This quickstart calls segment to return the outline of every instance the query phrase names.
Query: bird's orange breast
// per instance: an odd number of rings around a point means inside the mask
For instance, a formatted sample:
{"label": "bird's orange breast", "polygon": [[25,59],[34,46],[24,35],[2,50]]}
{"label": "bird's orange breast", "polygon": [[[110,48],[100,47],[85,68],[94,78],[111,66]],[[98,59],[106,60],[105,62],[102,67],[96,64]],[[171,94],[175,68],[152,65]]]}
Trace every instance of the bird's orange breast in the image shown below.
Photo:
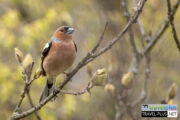
{"label": "bird's orange breast", "polygon": [[57,75],[63,72],[72,65],[74,61],[76,56],[76,52],[73,41],[66,42],[62,41],[61,41],[57,43],[53,42],[49,52],[45,59],[44,60],[43,65],[44,71],[45,69],[46,74],[53,75]]}

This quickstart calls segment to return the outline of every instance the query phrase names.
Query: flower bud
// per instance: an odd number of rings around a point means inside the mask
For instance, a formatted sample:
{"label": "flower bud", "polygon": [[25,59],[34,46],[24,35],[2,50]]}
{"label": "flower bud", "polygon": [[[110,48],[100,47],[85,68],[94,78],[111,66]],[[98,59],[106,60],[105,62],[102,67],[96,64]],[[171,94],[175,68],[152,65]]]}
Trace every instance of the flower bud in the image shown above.
{"label": "flower bud", "polygon": [[105,68],[101,69],[99,69],[94,73],[91,81],[92,85],[99,86],[99,85],[103,85],[107,79],[107,72]]}
{"label": "flower bud", "polygon": [[31,69],[33,61],[32,57],[29,53],[28,56],[27,54],[23,62],[23,66],[25,70],[26,74],[30,74],[28,73],[31,72]]}
{"label": "flower bud", "polygon": [[176,95],[177,89],[177,84],[175,83],[173,83],[169,89],[168,94],[168,100],[169,100],[173,99]]}
{"label": "flower bud", "polygon": [[36,71],[34,77],[35,79],[39,78],[42,74],[42,69],[39,67]]}
{"label": "flower bud", "polygon": [[15,56],[19,63],[22,63],[23,59],[23,53],[17,48],[15,48]]}
{"label": "flower bud", "polygon": [[86,68],[86,70],[89,76],[92,77],[92,65],[93,64],[89,63]]}
{"label": "flower bud", "polygon": [[129,73],[124,74],[121,80],[122,85],[127,88],[131,88],[132,82],[132,80],[134,76],[132,72],[127,72]]}
{"label": "flower bud", "polygon": [[106,92],[110,93],[110,94],[114,95],[115,89],[114,85],[109,83],[107,83],[104,88]]}
{"label": "flower bud", "polygon": [[172,99],[168,101],[168,104],[173,104],[173,100]]}

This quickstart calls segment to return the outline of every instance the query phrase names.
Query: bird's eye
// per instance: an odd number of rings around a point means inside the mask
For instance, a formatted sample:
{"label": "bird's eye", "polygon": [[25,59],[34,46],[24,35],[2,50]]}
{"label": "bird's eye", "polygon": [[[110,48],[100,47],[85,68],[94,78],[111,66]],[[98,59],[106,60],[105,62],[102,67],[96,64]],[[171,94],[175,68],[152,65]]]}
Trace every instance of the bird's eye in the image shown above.
{"label": "bird's eye", "polygon": [[63,28],[62,30],[59,31],[64,32]]}

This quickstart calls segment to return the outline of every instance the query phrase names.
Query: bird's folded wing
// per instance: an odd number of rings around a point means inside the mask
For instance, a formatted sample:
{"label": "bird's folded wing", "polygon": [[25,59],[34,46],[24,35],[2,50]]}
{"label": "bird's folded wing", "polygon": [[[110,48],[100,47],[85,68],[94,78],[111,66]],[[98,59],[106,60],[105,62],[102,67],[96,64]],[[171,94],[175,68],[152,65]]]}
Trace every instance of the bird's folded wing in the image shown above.
{"label": "bird's folded wing", "polygon": [[77,51],[77,47],[75,41],[74,43],[74,39],[73,42],[75,47],[76,53]]}
{"label": "bird's folded wing", "polygon": [[50,42],[46,43],[45,47],[43,49],[41,56],[41,68],[43,72],[43,75],[46,75],[46,73],[43,67],[43,62],[45,57],[47,56],[52,44],[52,41],[48,41]]}

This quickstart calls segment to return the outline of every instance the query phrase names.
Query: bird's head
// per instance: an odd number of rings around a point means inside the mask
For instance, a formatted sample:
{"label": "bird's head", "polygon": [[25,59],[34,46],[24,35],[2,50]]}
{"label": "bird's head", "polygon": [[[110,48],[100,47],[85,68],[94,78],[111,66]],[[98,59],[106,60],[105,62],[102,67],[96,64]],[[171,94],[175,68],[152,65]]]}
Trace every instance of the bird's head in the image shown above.
{"label": "bird's head", "polygon": [[68,26],[62,26],[58,28],[57,29],[55,33],[55,37],[59,39],[60,40],[67,40],[72,39],[72,33],[74,32],[74,28],[72,28]]}

